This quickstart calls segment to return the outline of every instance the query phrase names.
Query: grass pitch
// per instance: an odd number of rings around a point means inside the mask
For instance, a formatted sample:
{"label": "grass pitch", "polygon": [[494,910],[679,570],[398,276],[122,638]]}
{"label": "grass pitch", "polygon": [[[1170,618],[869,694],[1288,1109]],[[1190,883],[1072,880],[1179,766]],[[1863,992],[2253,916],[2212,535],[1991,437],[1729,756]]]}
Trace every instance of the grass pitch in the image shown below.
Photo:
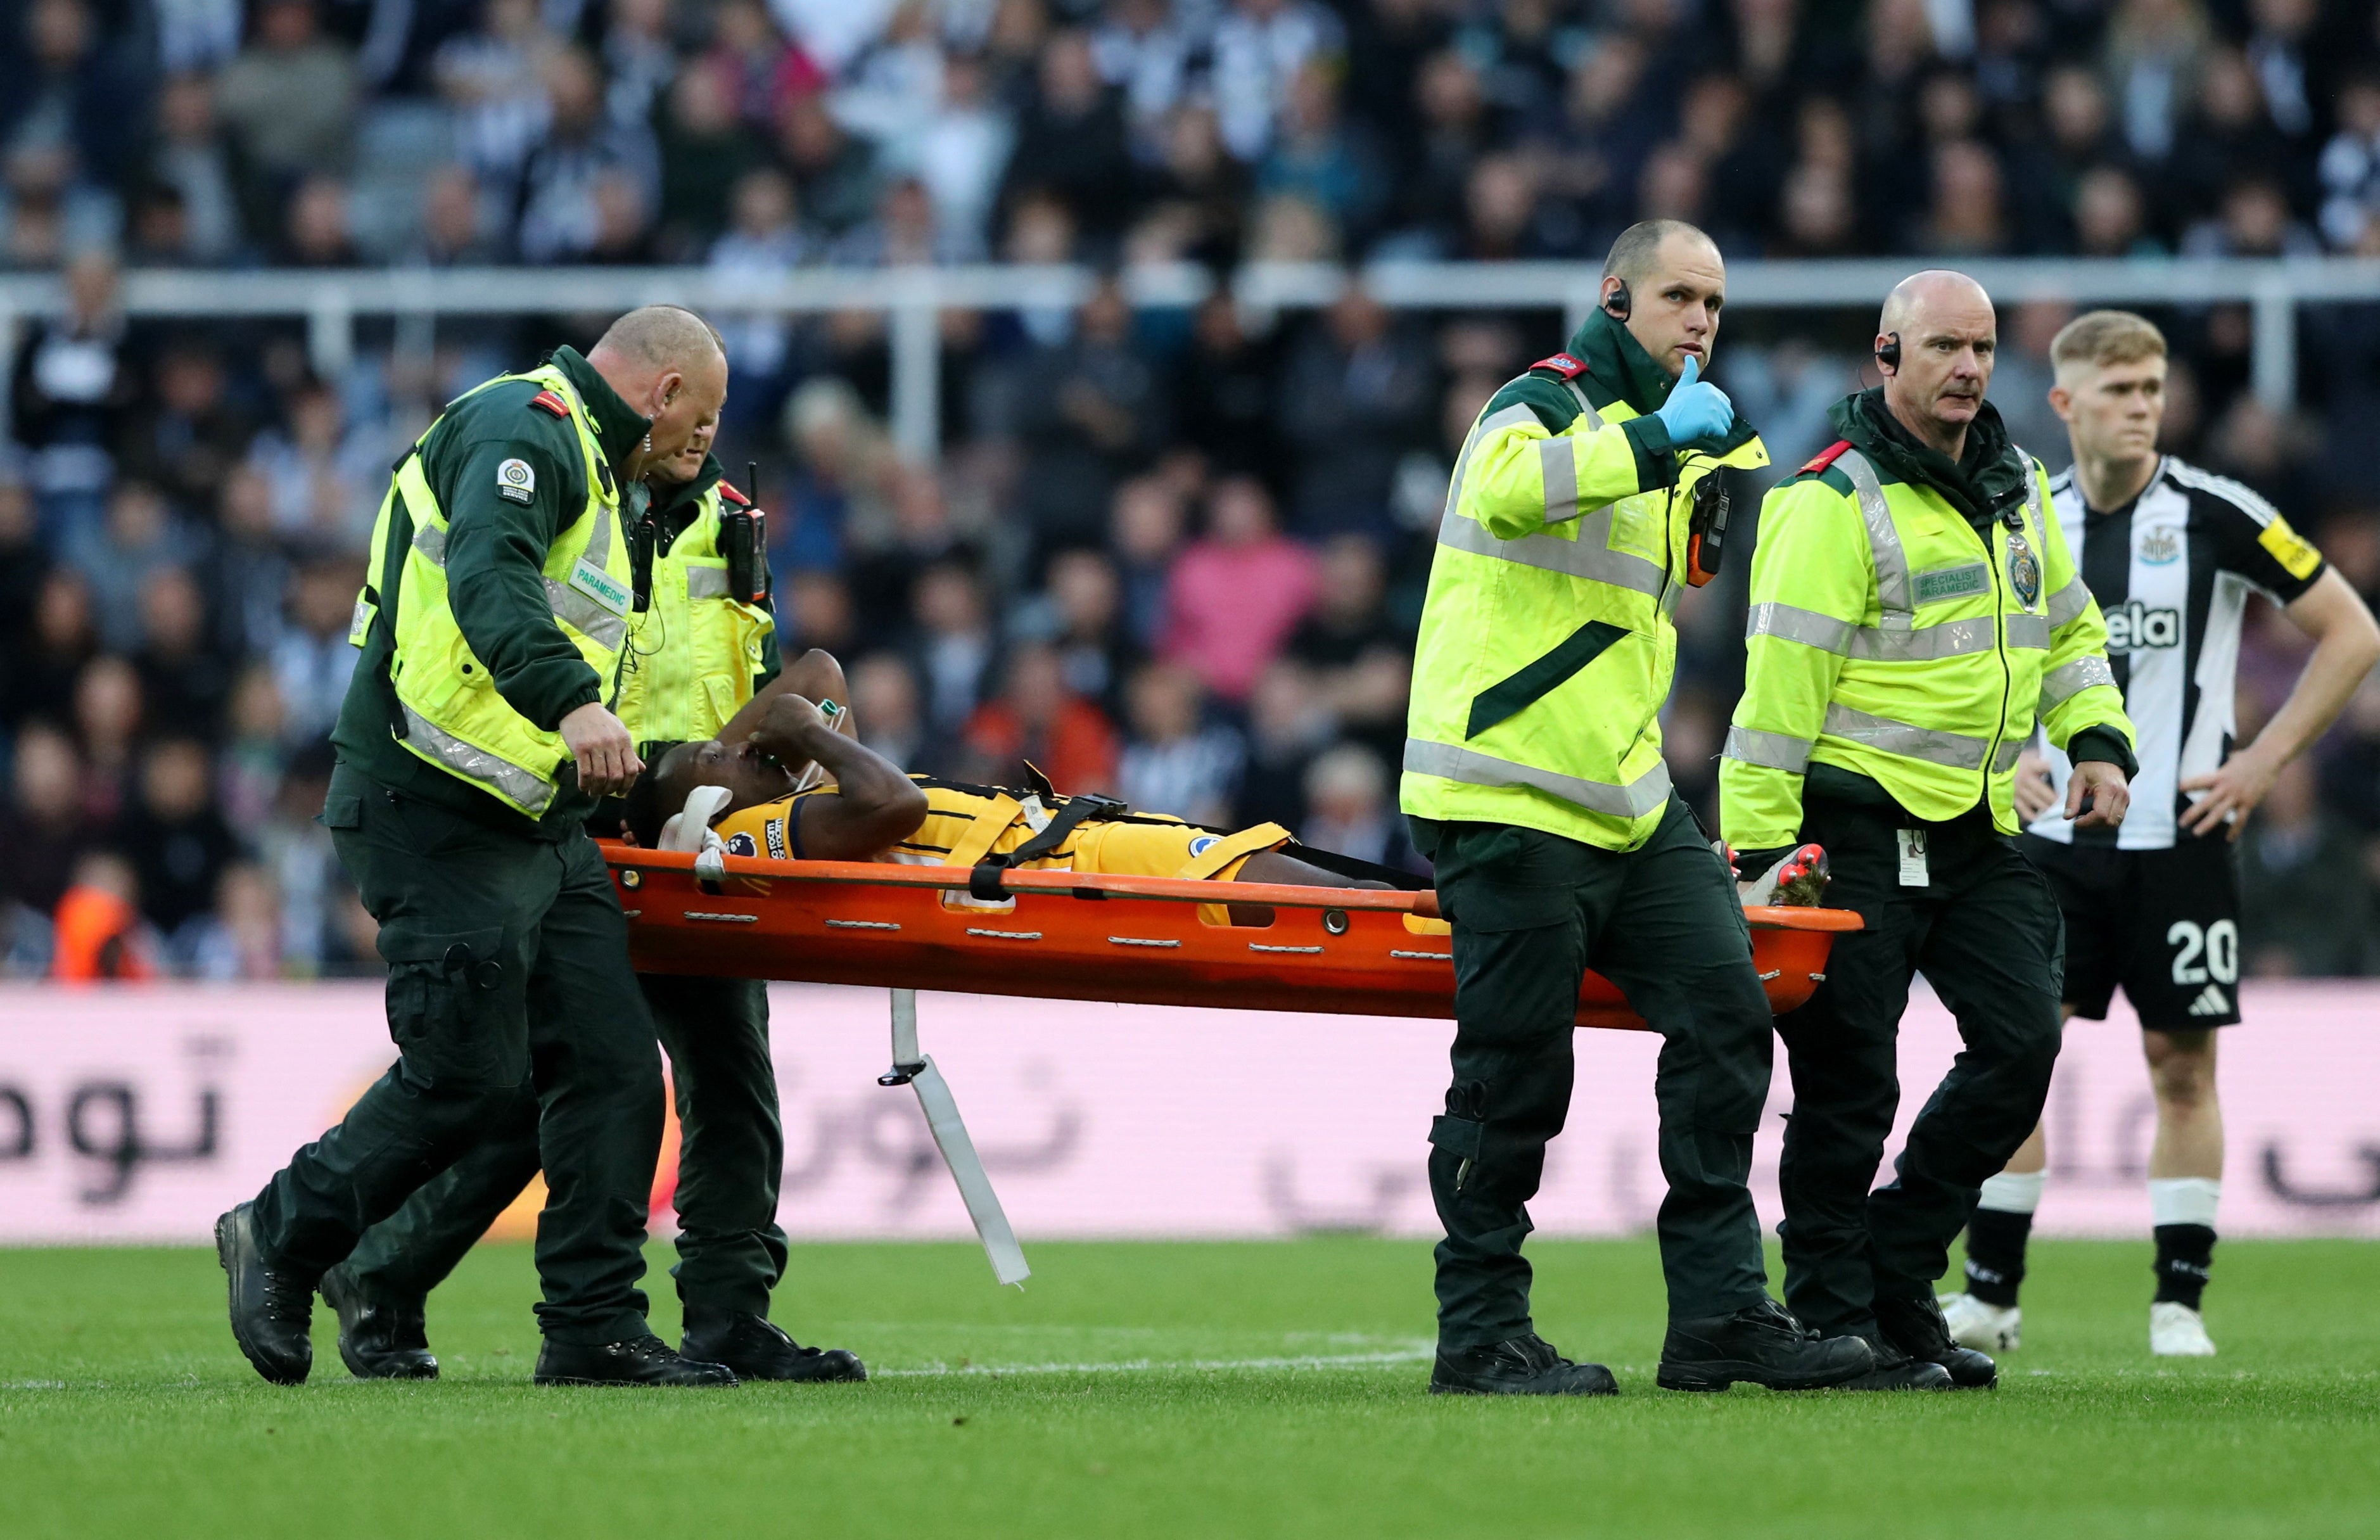
{"label": "grass pitch", "polygon": [[[2380,1247],[2351,1243],[2224,1243],[2208,1316],[2223,1355],[2192,1364],[2146,1354],[2147,1243],[2046,1243],[2035,1249],[2023,1352],[2006,1357],[1998,1392],[1893,1396],[1659,1393],[1651,1383],[1663,1316],[1658,1262],[1650,1243],[1535,1243],[1540,1328],[1566,1351],[1613,1364],[1622,1398],[1556,1403],[1425,1397],[1430,1319],[1426,1245],[1335,1238],[1279,1243],[1038,1244],[1028,1291],[997,1291],[972,1246],[799,1246],[777,1311],[799,1338],[856,1350],[878,1376],[866,1386],[673,1392],[533,1389],[532,1267],[524,1247],[482,1247],[431,1303],[431,1333],[446,1377],[432,1386],[355,1383],[336,1362],[330,1312],[318,1309],[315,1380],[294,1391],[262,1385],[237,1354],[224,1320],[222,1276],[206,1250],[0,1252],[0,1535],[477,1536],[962,1535],[1764,1536],[2335,1536],[2380,1534]],[[657,1300],[656,1328],[674,1338],[674,1304]]]}

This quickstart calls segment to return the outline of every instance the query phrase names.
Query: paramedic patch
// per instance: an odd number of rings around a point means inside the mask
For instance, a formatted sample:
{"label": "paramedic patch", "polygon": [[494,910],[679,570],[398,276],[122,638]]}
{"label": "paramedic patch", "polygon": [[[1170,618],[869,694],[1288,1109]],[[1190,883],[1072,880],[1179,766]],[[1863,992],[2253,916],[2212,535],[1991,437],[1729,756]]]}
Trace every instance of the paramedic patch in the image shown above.
{"label": "paramedic patch", "polygon": [[1924,604],[1952,599],[1983,595],[1990,592],[1992,585],[1988,568],[1979,562],[1952,568],[1921,572],[1913,579],[1916,603]]}
{"label": "paramedic patch", "polygon": [[533,469],[521,458],[510,458],[502,462],[496,469],[499,496],[521,503],[529,503],[535,496],[536,481]]}

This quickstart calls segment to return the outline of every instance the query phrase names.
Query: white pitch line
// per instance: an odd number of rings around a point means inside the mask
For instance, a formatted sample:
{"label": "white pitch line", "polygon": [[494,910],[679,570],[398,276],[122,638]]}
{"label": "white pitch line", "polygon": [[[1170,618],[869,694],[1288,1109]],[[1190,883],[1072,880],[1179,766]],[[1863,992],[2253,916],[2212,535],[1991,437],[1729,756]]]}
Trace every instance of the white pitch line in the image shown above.
{"label": "white pitch line", "polygon": [[1223,1360],[1208,1359],[1174,1361],[1145,1359],[1123,1361],[993,1364],[938,1365],[870,1371],[873,1377],[1089,1374],[1107,1373],[1202,1372],[1363,1368],[1426,1362],[1433,1356],[1432,1349],[1416,1349],[1360,1354],[1275,1357]]}

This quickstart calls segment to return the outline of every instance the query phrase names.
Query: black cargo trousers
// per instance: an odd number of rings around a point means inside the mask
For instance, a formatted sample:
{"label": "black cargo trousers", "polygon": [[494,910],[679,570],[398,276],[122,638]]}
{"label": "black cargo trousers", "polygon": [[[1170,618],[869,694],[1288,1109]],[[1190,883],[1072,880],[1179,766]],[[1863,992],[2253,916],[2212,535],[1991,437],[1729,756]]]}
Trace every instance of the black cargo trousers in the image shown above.
{"label": "black cargo trousers", "polygon": [[[1966,1221],[1983,1181],[2001,1170],[2040,1119],[2060,1039],[2064,922],[2046,883],[1981,806],[1953,821],[1925,824],[1893,807],[1809,797],[1800,836],[1828,848],[1833,879],[1826,903],[1860,912],[1867,928],[1836,938],[1825,979],[1806,1005],[1778,1019],[1794,1093],[1780,1164],[1786,1304],[1805,1324],[1826,1333],[1876,1334],[1873,1300],[1924,1296],[1948,1268],[1948,1248]],[[1898,1110],[1897,1037],[1912,976],[1921,970],[1956,1018],[1964,1047],[1915,1120],[1891,1182],[1870,1192]],[[1922,832],[1925,842],[1925,885],[1903,884],[1900,830]]]}
{"label": "black cargo trousers", "polygon": [[[787,1239],[776,1220],[784,1151],[764,981],[642,974],[636,976],[669,1058],[681,1133],[674,1203],[680,1227],[673,1275],[685,1305],[765,1316],[787,1259]],[[344,1267],[372,1298],[420,1299],[442,1281],[539,1171],[540,1163],[533,1105],[491,1125],[480,1144],[365,1235]]]}
{"label": "black cargo trousers", "polygon": [[1414,819],[1417,846],[1433,860],[1439,901],[1452,927],[1457,1021],[1445,1115],[1433,1121],[1427,1176],[1446,1237],[1436,1249],[1440,1351],[1454,1352],[1531,1333],[1531,1268],[1521,1253],[1548,1143],[1564,1126],[1573,1085],[1575,1013],[1585,972],[1600,971],[1664,1039],[1654,1085],[1660,1119],[1658,1156],[1669,1188],[1657,1219],[1670,1313],[1678,1320],[1729,1314],[1766,1297],[1760,1228],[1746,1182],[1771,1070],[1771,1016],[1751,954],[1750,933],[1728,868],[1674,796],[1655,832],[1640,849],[1620,854],[1524,827]]}
{"label": "black cargo trousers", "polygon": [[581,829],[556,842],[502,831],[383,785],[343,763],[334,771],[323,816],[339,856],[380,927],[378,947],[389,965],[387,1017],[401,1057],[323,1136],[300,1150],[255,1199],[255,1223],[268,1263],[310,1279],[347,1257],[360,1237],[477,1145],[490,1126],[531,1110],[551,1194],[540,1219],[536,1256],[545,1297],[536,1307],[542,1333],[562,1341],[601,1344],[646,1334],[642,1244],[663,1118],[661,1067],[650,1018],[628,967],[626,925],[598,848]]}

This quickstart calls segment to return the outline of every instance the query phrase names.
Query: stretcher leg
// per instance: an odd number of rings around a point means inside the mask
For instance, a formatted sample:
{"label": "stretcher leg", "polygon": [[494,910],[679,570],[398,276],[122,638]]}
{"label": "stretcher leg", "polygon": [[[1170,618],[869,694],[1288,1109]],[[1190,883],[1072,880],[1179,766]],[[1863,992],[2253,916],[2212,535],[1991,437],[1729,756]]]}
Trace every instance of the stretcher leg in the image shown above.
{"label": "stretcher leg", "polygon": [[953,1096],[931,1057],[919,1052],[917,1016],[917,990],[898,988],[890,990],[892,1066],[879,1083],[888,1086],[908,1084],[914,1089],[938,1148],[951,1172],[1000,1285],[1021,1284],[1031,1272],[965,1125]]}

